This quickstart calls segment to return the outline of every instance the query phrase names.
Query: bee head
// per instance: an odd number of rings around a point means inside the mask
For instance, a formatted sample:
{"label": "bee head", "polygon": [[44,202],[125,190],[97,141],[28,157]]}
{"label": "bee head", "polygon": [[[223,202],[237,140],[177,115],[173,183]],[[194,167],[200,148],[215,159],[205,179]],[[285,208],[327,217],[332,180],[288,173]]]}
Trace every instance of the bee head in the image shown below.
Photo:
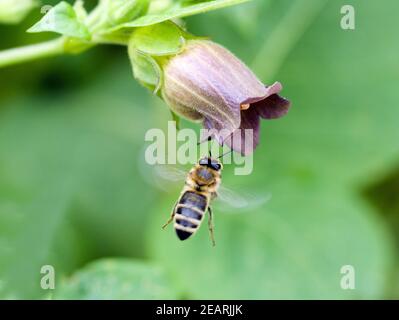
{"label": "bee head", "polygon": [[216,171],[221,171],[221,170],[223,167],[221,163],[218,159],[214,159],[210,157],[205,157],[199,160],[199,165],[206,167],[207,167]]}

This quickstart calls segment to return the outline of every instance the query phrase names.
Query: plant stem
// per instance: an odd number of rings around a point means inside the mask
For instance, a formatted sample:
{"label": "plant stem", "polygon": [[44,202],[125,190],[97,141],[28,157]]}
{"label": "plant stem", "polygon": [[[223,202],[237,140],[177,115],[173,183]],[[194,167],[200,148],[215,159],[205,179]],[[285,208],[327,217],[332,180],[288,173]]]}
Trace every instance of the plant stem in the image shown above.
{"label": "plant stem", "polygon": [[65,39],[63,38],[57,38],[57,39],[37,44],[16,48],[11,49],[3,51],[0,51],[0,68],[17,64],[27,62],[38,59],[43,58],[59,55],[65,53],[64,49]]}

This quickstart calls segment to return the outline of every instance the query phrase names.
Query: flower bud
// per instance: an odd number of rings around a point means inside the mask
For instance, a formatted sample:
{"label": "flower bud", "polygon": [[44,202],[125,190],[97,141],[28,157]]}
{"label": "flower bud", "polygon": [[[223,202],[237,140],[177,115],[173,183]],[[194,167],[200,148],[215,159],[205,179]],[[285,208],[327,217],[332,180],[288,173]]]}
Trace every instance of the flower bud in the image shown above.
{"label": "flower bud", "polygon": [[[163,66],[163,76],[162,97],[175,113],[189,120],[202,122],[205,128],[213,131],[212,135],[221,143],[225,143],[235,150],[244,155],[250,154],[259,142],[259,134],[260,118],[267,119],[273,119],[281,117],[287,113],[290,105],[289,101],[277,95],[282,90],[282,86],[278,81],[268,87],[262,84],[248,67],[224,47],[207,40],[189,40],[183,51],[172,58]],[[250,138],[245,134],[245,130],[252,130]]]}

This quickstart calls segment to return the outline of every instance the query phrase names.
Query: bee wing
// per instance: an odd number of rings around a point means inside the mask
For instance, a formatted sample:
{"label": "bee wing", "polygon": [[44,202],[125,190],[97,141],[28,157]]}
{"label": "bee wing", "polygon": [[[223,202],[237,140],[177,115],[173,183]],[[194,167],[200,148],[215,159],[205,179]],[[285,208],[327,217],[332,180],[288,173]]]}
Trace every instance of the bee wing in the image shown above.
{"label": "bee wing", "polygon": [[170,190],[178,187],[182,187],[189,171],[189,170],[183,167],[178,165],[154,164],[150,164],[146,161],[145,152],[145,145],[139,153],[139,157],[137,162],[138,170],[142,179],[149,185],[158,189],[165,192],[170,192]]}
{"label": "bee wing", "polygon": [[271,194],[266,192],[264,193],[254,193],[246,191],[237,190],[233,190],[224,186],[220,186],[218,193],[219,205],[218,210],[230,213],[241,213],[244,211],[249,211],[260,207],[271,199]]}
{"label": "bee wing", "polygon": [[184,171],[181,169],[171,165],[155,165],[153,169],[155,175],[160,178],[171,182],[180,182],[185,180],[187,176],[187,171]]}
{"label": "bee wing", "polygon": [[186,178],[188,171],[184,171],[181,169],[173,165],[150,165],[146,164],[142,166],[140,171],[145,182],[154,187],[162,191],[167,192],[176,187],[182,187]]}

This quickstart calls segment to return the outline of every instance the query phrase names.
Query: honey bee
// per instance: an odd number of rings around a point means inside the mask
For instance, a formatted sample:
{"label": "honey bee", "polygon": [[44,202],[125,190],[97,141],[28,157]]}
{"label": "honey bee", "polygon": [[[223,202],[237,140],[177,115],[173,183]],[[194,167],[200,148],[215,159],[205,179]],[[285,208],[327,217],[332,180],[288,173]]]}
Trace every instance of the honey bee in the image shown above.
{"label": "honey bee", "polygon": [[217,197],[219,188],[221,181],[221,173],[223,166],[219,159],[215,159],[210,156],[201,159],[189,172],[186,179],[184,187],[172,211],[170,218],[163,227],[164,228],[173,221],[174,223],[174,228],[179,239],[183,241],[195,234],[199,228],[207,211],[209,215],[208,226],[213,246],[215,245],[213,217],[212,209],[210,205],[211,201]]}
{"label": "honey bee", "polygon": [[[237,191],[221,186],[221,174],[223,166],[220,160],[213,158],[210,153],[209,156],[201,158],[195,166],[190,170],[188,174],[184,171],[170,165],[156,166],[154,171],[156,176],[150,183],[166,191],[170,188],[170,182],[178,182],[186,180],[183,189],[173,208],[172,212],[168,221],[163,225],[163,229],[174,221],[174,228],[178,238],[183,241],[188,239],[197,232],[205,217],[208,212],[208,227],[213,246],[215,246],[214,225],[214,217],[212,208],[210,205],[213,200],[220,199],[222,204],[218,209],[225,212],[232,213],[241,212],[259,207],[271,198],[270,193],[253,193],[241,190]],[[146,179],[149,183],[149,175],[145,175]],[[169,182],[165,183],[161,180]]]}

